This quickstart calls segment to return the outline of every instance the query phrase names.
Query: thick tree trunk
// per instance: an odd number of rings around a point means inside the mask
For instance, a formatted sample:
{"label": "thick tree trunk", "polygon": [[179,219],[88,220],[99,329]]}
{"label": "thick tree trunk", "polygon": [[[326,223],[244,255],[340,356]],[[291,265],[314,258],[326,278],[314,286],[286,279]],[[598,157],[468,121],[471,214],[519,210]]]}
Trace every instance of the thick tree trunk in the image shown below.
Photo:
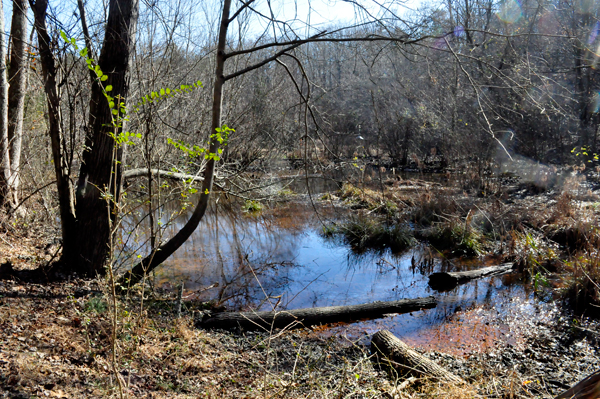
{"label": "thick tree trunk", "polygon": [[221,328],[225,329],[239,327],[248,330],[270,330],[274,328],[298,328],[337,322],[349,322],[364,319],[372,319],[381,317],[386,314],[395,313],[406,313],[435,307],[437,303],[433,296],[423,298],[407,299],[389,302],[376,302],[364,304],[347,306],[338,306],[300,309],[276,312],[263,311],[259,312],[228,312],[218,313],[197,323],[197,327],[208,328]]}
{"label": "thick tree trunk", "polygon": [[[81,275],[92,277],[96,275],[105,273],[104,267],[109,255],[109,245],[111,230],[111,222],[116,218],[120,193],[122,170],[123,148],[117,146],[113,137],[119,135],[123,126],[113,126],[113,115],[98,79],[94,79],[92,86],[90,104],[90,131],[86,139],[86,147],[82,156],[82,164],[78,181],[76,197],[77,232],[73,246],[76,250],[72,252],[63,251],[63,261],[76,266]],[[104,42],[98,62],[99,66],[108,79],[102,83],[105,87],[112,86],[112,90],[108,94],[114,98],[115,104],[126,101],[128,92],[128,73],[134,48],[139,4],[138,0],[111,0]],[[108,194],[111,199],[108,203],[104,194]]]}
{"label": "thick tree trunk", "polygon": [[377,356],[377,360],[379,364],[393,372],[395,378],[399,376],[410,376],[432,378],[444,382],[456,384],[464,384],[465,381],[432,361],[413,350],[390,332],[386,330],[382,330],[373,335],[371,343],[371,352]]}
{"label": "thick tree trunk", "polygon": [[600,398],[600,370],[598,370],[575,385],[555,398],[556,399],[595,399]]}
{"label": "thick tree trunk", "polygon": [[461,272],[442,272],[434,273],[429,276],[429,284],[431,288],[440,291],[454,289],[457,285],[465,283],[474,279],[500,275],[507,273],[513,270],[513,263],[505,263],[500,265],[487,267],[480,269]]}
{"label": "thick tree trunk", "polygon": [[28,72],[26,47],[27,39],[27,16],[28,4],[27,0],[13,0],[13,10],[11,26],[11,47],[10,66],[8,78],[10,84],[8,94],[9,98],[8,107],[8,138],[10,146],[9,152],[10,162],[10,173],[8,184],[12,206],[16,207],[19,202],[18,194],[18,190],[20,183],[20,165],[23,129],[24,103],[26,91],[27,71]]}
{"label": "thick tree trunk", "polygon": [[75,217],[73,192],[66,158],[63,153],[64,144],[61,128],[60,99],[56,80],[57,70],[50,45],[51,41],[46,26],[46,12],[48,4],[48,0],[29,1],[35,16],[35,27],[38,38],[38,45],[45,91],[47,99],[49,132],[58,193],[63,243],[63,253],[72,253],[75,249],[74,245],[75,225]]}
{"label": "thick tree trunk", "polygon": [[[141,281],[144,275],[158,266],[170,256],[186,241],[197,228],[207,209],[214,181],[216,165],[214,158],[210,158],[206,166],[203,183],[201,188],[199,200],[190,219],[172,238],[158,248],[153,248],[150,254],[123,276],[118,284],[123,287],[129,287]],[[230,21],[229,19],[231,0],[224,0],[219,32],[216,57],[216,64],[213,97],[211,130],[209,132],[211,136],[222,126],[221,118],[222,108],[223,86],[225,82],[224,69],[226,57],[226,46],[227,32]],[[219,141],[211,137],[209,149],[209,154],[217,154],[220,147]]]}

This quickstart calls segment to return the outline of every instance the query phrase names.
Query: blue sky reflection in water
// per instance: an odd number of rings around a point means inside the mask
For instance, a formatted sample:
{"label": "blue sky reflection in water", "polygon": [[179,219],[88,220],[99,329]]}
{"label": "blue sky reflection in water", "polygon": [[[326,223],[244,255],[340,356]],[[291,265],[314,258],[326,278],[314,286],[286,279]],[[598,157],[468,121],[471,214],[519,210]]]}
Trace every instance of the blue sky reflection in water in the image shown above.
{"label": "blue sky reflection in water", "polygon": [[[351,304],[435,295],[439,301],[438,307],[431,310],[332,328],[328,333],[345,334],[354,339],[384,327],[416,345],[437,348],[448,344],[458,336],[468,336],[460,346],[466,354],[469,350],[490,346],[492,340],[518,340],[515,329],[523,328],[525,321],[545,319],[550,316],[550,305],[536,303],[532,290],[509,276],[483,279],[461,286],[450,292],[438,293],[428,288],[428,274],[441,268],[441,260],[435,259],[433,266],[422,270],[412,267],[412,257],[418,262],[426,256],[426,248],[420,246],[401,254],[372,251],[358,254],[340,240],[327,239],[320,234],[321,226],[310,204],[288,203],[254,216],[238,211],[239,205],[230,210],[220,207],[212,210],[191,238],[156,274],[157,284],[168,287],[185,280],[186,294],[196,293],[199,299],[221,301],[230,308],[271,310],[269,301],[283,309]],[[326,218],[335,218],[337,214],[330,208],[325,207],[320,210]],[[459,267],[479,267],[477,261]],[[218,287],[203,290],[216,282]],[[183,219],[175,224],[176,229],[183,223]]]}

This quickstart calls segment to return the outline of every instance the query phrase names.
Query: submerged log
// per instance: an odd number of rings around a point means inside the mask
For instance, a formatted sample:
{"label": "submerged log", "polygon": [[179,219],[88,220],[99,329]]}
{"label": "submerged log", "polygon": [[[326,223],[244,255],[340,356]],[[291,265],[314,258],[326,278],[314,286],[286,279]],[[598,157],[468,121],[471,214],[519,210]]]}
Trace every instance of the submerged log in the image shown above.
{"label": "submerged log", "polygon": [[377,356],[379,364],[393,373],[395,378],[399,376],[407,376],[432,378],[444,382],[456,384],[465,384],[464,380],[439,365],[433,361],[416,352],[390,332],[386,330],[382,330],[373,335],[371,343],[371,352]]}
{"label": "submerged log", "polygon": [[436,290],[449,290],[460,284],[463,284],[471,280],[486,277],[501,275],[509,272],[513,270],[513,263],[504,263],[500,265],[487,267],[481,269],[459,272],[442,272],[434,273],[429,276],[429,283],[430,287]]}
{"label": "submerged log", "polygon": [[600,370],[598,370],[575,385],[555,398],[556,399],[595,399],[600,398]]}
{"label": "submerged log", "polygon": [[310,308],[273,312],[264,311],[254,312],[224,312],[215,314],[196,323],[197,327],[208,328],[231,328],[240,327],[247,330],[269,330],[273,328],[297,328],[337,322],[349,322],[364,319],[372,319],[381,317],[386,314],[395,313],[406,313],[435,307],[437,303],[433,296],[423,298],[409,299],[387,302],[376,302],[357,305]]}

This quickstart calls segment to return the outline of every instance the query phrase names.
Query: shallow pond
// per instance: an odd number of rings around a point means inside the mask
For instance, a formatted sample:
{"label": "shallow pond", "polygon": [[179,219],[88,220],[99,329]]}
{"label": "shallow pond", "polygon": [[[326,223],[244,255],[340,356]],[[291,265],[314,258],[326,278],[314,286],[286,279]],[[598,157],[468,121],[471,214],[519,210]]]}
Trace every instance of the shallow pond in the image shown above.
{"label": "shallow pond", "polygon": [[[342,241],[323,237],[322,222],[339,220],[346,211],[320,202],[300,201],[281,204],[258,214],[243,213],[239,205],[213,206],[195,233],[154,275],[156,284],[169,289],[184,282],[186,296],[216,301],[232,309],[290,309],[321,306],[344,305],[435,295],[439,303],[434,309],[402,315],[392,315],[383,319],[330,327],[321,331],[322,335],[334,334],[357,340],[382,328],[388,329],[409,343],[430,349],[463,354],[488,348],[499,340],[519,345],[520,329],[527,328],[532,320],[545,320],[554,312],[553,305],[537,301],[531,288],[512,275],[482,279],[460,286],[449,292],[439,293],[428,287],[428,274],[443,269],[464,269],[483,266],[494,261],[444,262],[426,246],[419,246],[400,254],[393,254],[389,251],[369,251],[359,254]],[[167,231],[172,235],[188,219],[182,215]]]}

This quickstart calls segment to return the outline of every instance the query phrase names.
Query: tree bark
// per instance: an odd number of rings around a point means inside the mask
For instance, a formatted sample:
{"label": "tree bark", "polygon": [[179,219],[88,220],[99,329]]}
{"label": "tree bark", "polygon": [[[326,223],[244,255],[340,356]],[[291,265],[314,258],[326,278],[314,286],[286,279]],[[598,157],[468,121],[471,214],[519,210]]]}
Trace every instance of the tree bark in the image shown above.
{"label": "tree bark", "polygon": [[61,125],[60,100],[56,79],[57,73],[56,65],[52,52],[51,43],[46,24],[46,12],[48,4],[48,0],[30,0],[30,5],[34,13],[36,31],[38,38],[38,45],[48,109],[48,121],[51,146],[57,184],[63,243],[63,253],[71,253],[75,250],[73,236],[77,234],[75,230],[75,217],[73,192],[66,158],[62,152],[64,147]]}
{"label": "tree bark", "polygon": [[435,307],[437,303],[433,296],[423,298],[407,299],[389,302],[376,302],[358,305],[309,308],[275,312],[264,311],[256,312],[222,312],[196,323],[198,327],[207,328],[221,328],[225,329],[239,327],[248,330],[270,330],[274,328],[298,328],[337,322],[349,322],[364,319],[378,318],[390,313],[406,313]]}
{"label": "tree bark", "polygon": [[[207,209],[214,181],[216,165],[215,159],[211,158],[207,163],[204,175],[204,180],[201,188],[199,200],[190,219],[172,238],[158,248],[153,248],[150,254],[145,257],[141,262],[136,265],[119,280],[119,286],[128,287],[136,284],[142,280],[143,276],[161,264],[185,242],[197,228]],[[224,0],[219,32],[217,48],[215,76],[213,96],[212,117],[210,135],[212,136],[222,125],[221,119],[222,107],[223,87],[225,82],[224,69],[226,57],[225,52],[226,48],[227,30],[230,22],[229,17],[231,4],[231,0]],[[210,137],[209,154],[217,154],[220,147],[219,141]]]}
{"label": "tree bark", "polygon": [[6,42],[4,36],[4,17],[3,4],[0,4],[0,81],[0,131],[1,165],[2,171],[0,183],[0,199],[2,204],[6,204],[10,199],[10,192],[8,184],[10,177],[10,161],[8,131],[8,87],[6,57],[7,53]]}
{"label": "tree bark", "polygon": [[[119,135],[123,129],[122,125],[113,126],[113,115],[98,78],[92,82],[89,117],[90,132],[86,138],[86,146],[82,156],[82,161],[76,194],[77,233],[74,238],[74,252],[63,251],[63,261],[76,266],[81,275],[91,277],[105,274],[104,268],[109,254],[109,242],[112,223],[117,216],[122,174],[123,148],[116,143],[113,137]],[[128,73],[134,49],[139,5],[138,0],[110,0],[109,12],[105,36],[98,64],[102,71],[109,78],[102,84],[113,87],[108,94],[115,99],[115,104],[126,101],[128,93]],[[105,194],[110,198],[108,203]]]}
{"label": "tree bark", "polygon": [[461,272],[442,272],[434,273],[429,276],[429,284],[431,288],[440,291],[454,289],[458,284],[463,284],[474,279],[500,275],[507,273],[513,270],[513,263],[505,263],[500,265],[487,267],[480,269]]}
{"label": "tree bark", "polygon": [[10,173],[8,184],[11,204],[15,208],[19,202],[18,193],[20,182],[20,165],[23,130],[23,122],[27,75],[27,54],[26,50],[27,38],[27,18],[28,4],[27,0],[13,0],[13,9],[11,25],[11,44],[10,65],[8,79],[10,84],[8,94],[8,137],[9,143]]}
{"label": "tree bark", "polygon": [[394,377],[403,376],[408,376],[432,378],[444,382],[456,384],[465,384],[465,381],[434,362],[416,352],[390,332],[386,330],[382,330],[373,335],[371,343],[371,352],[377,356],[378,363],[393,372]]}
{"label": "tree bark", "polygon": [[595,399],[600,398],[600,369],[587,377],[566,391],[556,397],[555,399]]}

